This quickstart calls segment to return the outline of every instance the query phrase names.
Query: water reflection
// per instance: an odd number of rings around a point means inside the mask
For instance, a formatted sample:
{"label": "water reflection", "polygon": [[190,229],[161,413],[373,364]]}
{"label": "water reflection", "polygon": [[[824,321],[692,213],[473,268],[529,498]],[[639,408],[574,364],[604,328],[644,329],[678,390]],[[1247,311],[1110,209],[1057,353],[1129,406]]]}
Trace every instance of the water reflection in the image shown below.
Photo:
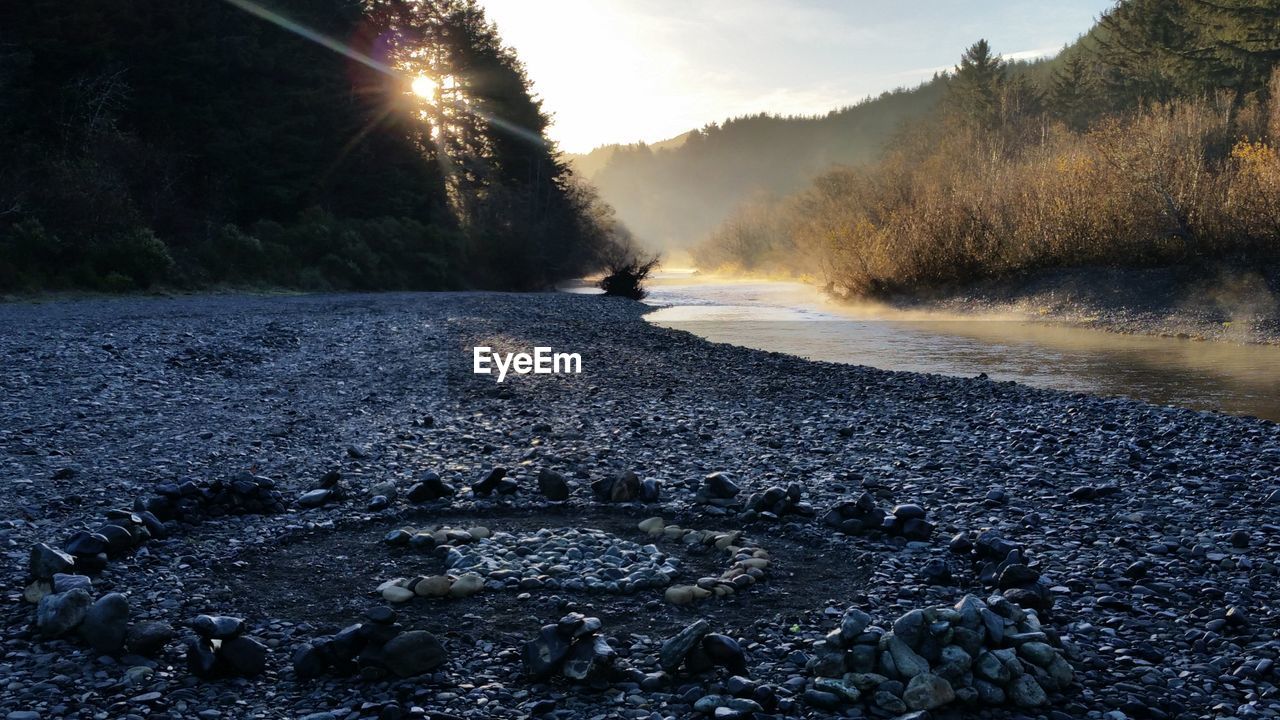
{"label": "water reflection", "polygon": [[968,376],[984,373],[998,380],[1013,380],[1035,386],[1138,398],[1155,403],[1229,412],[1280,420],[1280,348],[1113,334],[1097,330],[1051,326],[1007,318],[953,318],[903,313],[876,307],[847,307],[830,302],[813,289],[800,283],[748,281],[696,282],[686,274],[666,274],[651,285],[649,303],[663,307],[647,316],[654,324],[686,330],[713,341],[785,353],[811,359],[872,366],[885,369]]}

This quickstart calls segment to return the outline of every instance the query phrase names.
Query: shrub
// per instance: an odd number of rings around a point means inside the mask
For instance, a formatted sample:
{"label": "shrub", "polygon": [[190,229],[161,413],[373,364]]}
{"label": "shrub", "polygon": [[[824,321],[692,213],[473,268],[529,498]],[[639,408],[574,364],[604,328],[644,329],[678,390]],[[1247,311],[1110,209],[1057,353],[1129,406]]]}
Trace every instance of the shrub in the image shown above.
{"label": "shrub", "polygon": [[130,278],[137,287],[146,288],[166,278],[173,263],[168,247],[148,228],[138,228],[105,240],[95,248],[92,264],[96,274],[104,279],[114,273]]}
{"label": "shrub", "polygon": [[871,296],[964,284],[1049,267],[1100,265],[1140,267],[1244,256],[1266,262],[1280,256],[1280,159],[1271,140],[1243,140],[1267,134],[1268,115],[1253,98],[1239,104],[1217,97],[1152,106],[1128,116],[1106,119],[1084,135],[1060,125],[1048,125],[1036,139],[1013,142],[999,132],[980,132],[942,117],[922,131],[906,132],[880,163],[861,169],[837,168],[815,179],[807,189],[783,201],[760,202],[743,208],[694,252],[707,270],[717,265],[820,273],[829,284],[851,294]]}
{"label": "shrub", "polygon": [[599,282],[599,286],[606,295],[624,297],[636,300],[641,300],[648,296],[643,284],[660,261],[659,256],[649,256],[631,255],[623,259],[612,260],[608,263],[606,273]]}

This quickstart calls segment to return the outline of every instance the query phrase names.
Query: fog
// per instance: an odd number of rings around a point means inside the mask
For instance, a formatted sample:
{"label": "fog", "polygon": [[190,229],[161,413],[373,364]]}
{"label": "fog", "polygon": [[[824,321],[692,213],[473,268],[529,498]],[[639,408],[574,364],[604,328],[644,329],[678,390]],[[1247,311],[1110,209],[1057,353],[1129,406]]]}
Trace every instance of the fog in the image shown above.
{"label": "fog", "polygon": [[656,324],[695,333],[710,340],[799,356],[815,360],[863,365],[886,369],[973,377],[983,372],[995,380],[1013,380],[1039,387],[1132,397],[1160,404],[1224,411],[1280,420],[1280,347],[1190,340],[1186,338],[1120,334],[1093,328],[1044,323],[1018,308],[964,312],[900,308],[872,302],[847,303],[830,298],[815,287],[801,282],[730,276],[703,276],[690,269],[669,268],[651,282],[648,303],[661,307],[647,317]]}

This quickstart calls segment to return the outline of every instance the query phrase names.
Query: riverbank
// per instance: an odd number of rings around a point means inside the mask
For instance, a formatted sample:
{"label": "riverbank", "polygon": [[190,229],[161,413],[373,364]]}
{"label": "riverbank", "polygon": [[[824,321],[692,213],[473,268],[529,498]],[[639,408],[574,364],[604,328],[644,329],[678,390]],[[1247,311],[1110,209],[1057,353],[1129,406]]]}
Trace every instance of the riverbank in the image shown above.
{"label": "riverbank", "polygon": [[900,310],[1016,317],[1047,323],[1090,328],[1125,334],[1183,338],[1195,340],[1268,345],[1280,344],[1280,273],[1276,269],[1206,268],[1179,268],[1138,269],[1090,268],[1045,271],[1021,277],[980,283],[954,290],[893,297],[887,303]]}
{"label": "riverbank", "polygon": [[[522,717],[557,710],[561,717],[690,717],[694,702],[732,687],[728,671],[641,684],[658,666],[658,644],[699,617],[742,644],[748,675],[778,716],[839,716],[804,699],[815,681],[807,662],[846,609],[861,608],[883,626],[908,611],[998,592],[960,540],[988,529],[1022,550],[1051,608],[1040,613],[1074,664],[1077,683],[1034,710],[990,709],[991,717],[1258,717],[1278,712],[1275,636],[1280,627],[1280,528],[1274,520],[1280,489],[1280,427],[1273,423],[973,379],[886,372],[713,344],[644,322],[641,304],[592,296],[459,293],[279,297],[197,297],[4,305],[0,309],[2,439],[0,513],[6,550],[1,707],[48,717],[139,716],[152,717]],[[648,543],[628,528],[654,515],[693,529],[740,530],[770,553],[771,575],[744,592],[694,605],[670,605],[657,590],[605,595],[531,587],[448,601],[420,598],[397,607],[400,624],[438,634],[449,656],[446,664],[416,681],[300,680],[290,659],[298,646],[342,629],[382,602],[376,589],[382,580],[431,572],[435,560],[382,546],[387,531],[405,525],[452,523],[527,531],[589,524],[619,537]],[[179,636],[155,657],[102,658],[77,639],[45,639],[31,631],[32,607],[21,601],[28,550],[35,542],[57,543],[170,481],[226,479],[246,470],[271,480],[289,504],[285,514],[210,518],[111,561],[93,589],[127,594],[135,621],[167,622]],[[640,672],[597,691],[522,678],[521,646],[572,608],[600,618],[622,665]],[[181,640],[194,635],[186,623],[200,612],[239,615],[270,650],[263,676],[199,682],[185,669]],[[839,531],[818,519],[825,510],[865,492],[880,506],[918,504],[935,527],[926,541]],[[703,475],[729,471],[748,494],[793,483],[819,516],[791,515],[775,520],[696,501]],[[517,376],[502,384],[471,372],[471,348],[481,344],[507,351],[543,346],[582,354],[582,374]],[[626,471],[663,483],[657,503],[599,503],[588,485]],[[405,495],[431,469],[460,490],[451,503],[409,504]],[[340,470],[346,495],[311,509],[294,502],[332,468]],[[496,465],[509,468],[515,494],[486,499],[466,490]],[[536,478],[544,468],[566,476],[572,499],[560,504],[543,498]],[[712,570],[706,555],[662,545],[687,563],[685,584]],[[398,491],[386,510],[367,509],[388,482]]]}

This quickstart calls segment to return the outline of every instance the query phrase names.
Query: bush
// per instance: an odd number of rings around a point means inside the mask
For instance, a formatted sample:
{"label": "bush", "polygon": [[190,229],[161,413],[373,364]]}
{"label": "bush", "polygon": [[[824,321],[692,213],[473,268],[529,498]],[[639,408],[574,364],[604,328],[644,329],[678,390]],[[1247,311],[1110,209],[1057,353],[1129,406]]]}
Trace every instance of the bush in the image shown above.
{"label": "bush", "polygon": [[0,257],[6,258],[6,262],[0,262],[0,289],[11,290],[32,290],[49,285],[60,271],[63,251],[61,240],[53,235],[36,219],[28,219],[9,228],[0,235]]}
{"label": "bush", "polygon": [[1044,268],[1089,265],[1140,267],[1245,257],[1266,262],[1280,256],[1280,155],[1266,128],[1266,114],[1254,98],[1235,105],[1226,97],[1154,105],[1127,117],[1106,119],[1084,135],[1054,124],[1033,141],[1010,142],[1005,135],[965,128],[944,117],[918,132],[905,132],[880,163],[863,169],[837,168],[818,178],[803,192],[782,201],[763,201],[743,208],[694,252],[707,270],[717,265],[807,273],[817,269],[828,283],[848,294],[872,296],[960,285]]}
{"label": "bush", "polygon": [[648,296],[643,284],[660,261],[658,256],[645,257],[637,255],[631,255],[625,259],[612,261],[608,264],[605,276],[600,280],[599,285],[606,295],[624,297],[636,300],[641,300]]}
{"label": "bush", "polygon": [[174,262],[167,246],[149,228],[138,228],[102,242],[95,250],[92,264],[97,275],[105,279],[108,275],[117,274],[130,278],[137,287],[146,288],[165,279]]}

